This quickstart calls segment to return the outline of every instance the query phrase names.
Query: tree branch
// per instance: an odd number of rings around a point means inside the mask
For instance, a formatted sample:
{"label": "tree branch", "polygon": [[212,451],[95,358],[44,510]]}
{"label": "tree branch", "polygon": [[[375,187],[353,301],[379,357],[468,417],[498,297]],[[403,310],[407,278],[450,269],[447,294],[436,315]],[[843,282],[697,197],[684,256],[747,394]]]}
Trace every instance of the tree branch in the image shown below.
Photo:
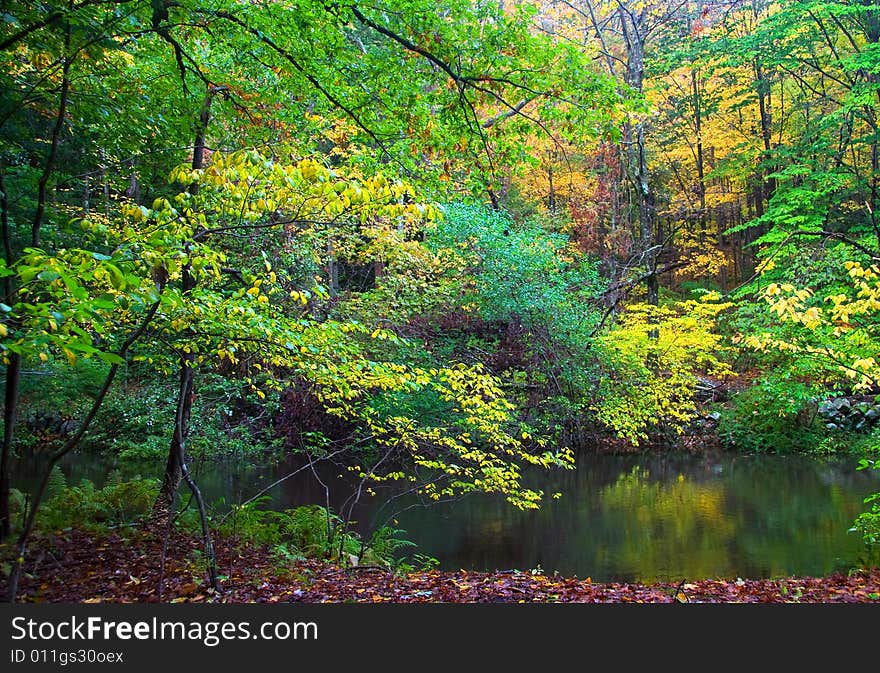
{"label": "tree branch", "polygon": [[70,85],[70,70],[72,63],[72,59],[69,54],[71,39],[71,28],[69,20],[66,25],[64,45],[64,58],[62,70],[62,80],[58,112],[52,134],[50,149],[45,164],[43,172],[38,183],[37,205],[31,232],[31,245],[39,248],[40,240],[40,232],[45,212],[48,182],[54,170],[60,141],[60,136],[65,123]]}
{"label": "tree branch", "polygon": [[[289,63],[333,105],[344,112],[360,129],[366,133],[387,156],[394,159],[393,155],[388,150],[385,145],[370,128],[366,126],[355,112],[332,94],[289,53],[268,36],[249,25],[244,21],[226,11],[213,11],[196,9],[196,12],[222,19],[230,22],[240,27],[269,47]],[[408,174],[406,167],[402,166]]]}

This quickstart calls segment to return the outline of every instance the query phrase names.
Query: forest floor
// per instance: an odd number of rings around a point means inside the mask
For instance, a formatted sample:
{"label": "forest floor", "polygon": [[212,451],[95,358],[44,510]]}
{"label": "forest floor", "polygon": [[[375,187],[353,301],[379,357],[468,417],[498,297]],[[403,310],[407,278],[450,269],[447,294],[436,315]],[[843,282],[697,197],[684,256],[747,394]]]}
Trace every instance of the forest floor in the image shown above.
{"label": "forest floor", "polygon": [[839,573],[824,577],[791,577],[767,579],[686,579],[677,584],[598,583],[586,578],[562,577],[521,570],[486,572],[432,570],[401,573],[374,567],[345,568],[318,560],[282,563],[269,547],[243,546],[228,538],[215,541],[222,591],[209,591],[205,581],[204,563],[199,538],[175,533],[168,544],[165,567],[161,570],[162,538],[149,530],[130,529],[101,534],[78,530],[42,535],[34,539],[20,585],[19,600],[25,602],[97,603],[202,602],[249,603],[306,602],[413,603],[560,602],[595,603],[880,603],[880,568]]}

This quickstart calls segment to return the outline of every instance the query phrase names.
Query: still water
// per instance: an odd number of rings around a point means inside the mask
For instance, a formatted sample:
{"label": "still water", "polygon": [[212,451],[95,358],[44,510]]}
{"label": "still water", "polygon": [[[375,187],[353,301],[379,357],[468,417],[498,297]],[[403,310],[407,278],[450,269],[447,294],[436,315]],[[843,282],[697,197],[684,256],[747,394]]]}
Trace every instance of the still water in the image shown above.
{"label": "still water", "polygon": [[[530,484],[544,490],[548,498],[539,511],[520,512],[499,498],[476,496],[429,507],[414,506],[414,501],[399,499],[388,505],[382,493],[354,512],[363,531],[387,520],[418,546],[415,552],[438,559],[441,569],[537,569],[605,581],[667,581],[719,577],[769,577],[823,574],[878,560],[868,557],[858,535],[848,531],[854,518],[864,509],[863,497],[880,489],[880,470],[857,471],[855,459],[820,459],[802,456],[667,453],[617,456],[581,455],[576,470],[527,474]],[[295,468],[290,464],[265,469],[230,463],[198,465],[198,478],[207,499],[216,504],[242,502]],[[268,491],[272,507],[283,508],[312,502],[326,504],[324,487],[307,470]],[[85,476],[100,484],[107,469],[81,457],[64,466],[72,483]],[[330,505],[338,510],[349,491],[340,480],[324,479],[331,488]],[[557,500],[548,496],[559,490],[563,495]]]}

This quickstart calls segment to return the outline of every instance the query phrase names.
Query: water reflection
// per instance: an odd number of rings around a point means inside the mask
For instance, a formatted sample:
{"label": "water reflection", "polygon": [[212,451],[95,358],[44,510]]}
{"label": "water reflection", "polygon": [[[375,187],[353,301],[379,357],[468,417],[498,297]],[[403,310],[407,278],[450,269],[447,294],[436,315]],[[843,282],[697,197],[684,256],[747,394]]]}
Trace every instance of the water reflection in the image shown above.
{"label": "water reflection", "polygon": [[[443,569],[541,569],[603,581],[674,581],[711,577],[762,577],[823,574],[868,560],[858,536],[847,530],[862,508],[865,495],[880,490],[880,473],[855,470],[856,460],[827,460],[798,456],[742,456],[722,453],[708,455],[677,454],[614,456],[581,455],[577,471],[528,473],[531,484],[549,493],[562,491],[561,500],[548,499],[540,511],[518,512],[500,498],[472,496],[453,503],[408,509],[396,515],[397,524],[418,546],[418,552],[438,558]],[[300,466],[292,461],[274,468],[246,466],[239,463],[207,463],[196,467],[200,483],[209,502],[239,503]],[[307,470],[267,491],[273,507],[281,508],[310,503],[325,504],[326,491]],[[354,512],[362,530],[388,518],[394,508],[382,507],[388,495],[381,493]],[[100,484],[109,467],[81,457],[64,464],[71,482],[85,476]],[[349,486],[329,472],[320,475],[330,488],[330,504],[338,509],[349,493]],[[120,465],[122,473],[150,475],[155,466]],[[393,504],[398,510],[416,503],[403,497]]]}
{"label": "water reflection", "polygon": [[536,568],[603,581],[678,581],[684,578],[781,576],[791,574],[816,575],[847,568],[866,560],[860,538],[847,530],[861,509],[864,496],[880,488],[879,475],[855,471],[855,461],[825,461],[803,457],[759,456],[744,457],[724,454],[713,456],[674,455],[654,456],[582,456],[576,472],[557,474],[540,485],[548,492],[562,490],[564,498],[550,501],[538,512],[516,512],[493,498],[471,498],[446,507],[408,512],[399,521],[422,550],[439,558],[443,568]]}
{"label": "water reflection", "polygon": [[728,550],[734,544],[737,531],[737,522],[725,508],[725,489],[720,481],[700,483],[681,474],[670,480],[653,480],[648,470],[637,465],[628,473],[621,474],[613,484],[602,489],[599,498],[604,517],[603,526],[610,542],[596,549],[605,566],[614,562],[626,574],[635,577],[649,575],[670,575],[683,565],[683,557],[693,573],[703,576],[713,576],[726,569]]}

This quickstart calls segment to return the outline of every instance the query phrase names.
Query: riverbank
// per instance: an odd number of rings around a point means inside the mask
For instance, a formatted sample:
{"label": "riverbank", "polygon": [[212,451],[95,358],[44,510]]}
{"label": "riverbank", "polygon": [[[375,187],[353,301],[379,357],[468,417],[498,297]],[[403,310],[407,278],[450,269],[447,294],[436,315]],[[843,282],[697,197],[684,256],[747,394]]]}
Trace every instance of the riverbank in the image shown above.
{"label": "riverbank", "polygon": [[280,562],[269,547],[240,546],[233,538],[216,541],[221,593],[213,592],[205,585],[200,541],[195,537],[177,533],[170,539],[162,571],[162,538],[149,530],[131,529],[100,535],[79,529],[44,535],[34,540],[20,586],[19,601],[78,603],[169,603],[198,602],[249,603],[319,602],[396,603],[490,603],[494,602],[649,603],[880,603],[880,568],[839,573],[823,577],[750,578],[680,578],[674,583],[594,583],[590,578],[562,577],[531,570],[503,570],[490,573],[436,570],[401,573],[377,567],[342,568],[334,564],[317,561]]}

